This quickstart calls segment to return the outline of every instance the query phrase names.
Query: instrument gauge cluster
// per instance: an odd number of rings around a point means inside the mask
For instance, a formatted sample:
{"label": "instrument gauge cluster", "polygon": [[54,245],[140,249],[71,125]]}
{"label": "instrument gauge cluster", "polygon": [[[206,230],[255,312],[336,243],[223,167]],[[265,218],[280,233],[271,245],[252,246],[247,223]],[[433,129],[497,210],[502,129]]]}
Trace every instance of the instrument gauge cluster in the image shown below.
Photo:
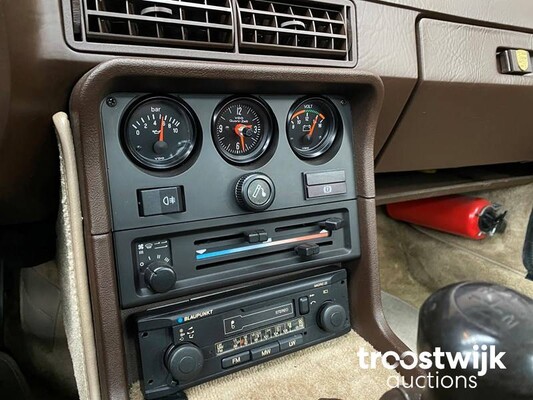
{"label": "instrument gauge cluster", "polygon": [[[149,93],[116,92],[108,94],[101,104],[102,128],[105,150],[106,170],[110,191],[114,230],[125,230],[151,226],[206,221],[219,218],[239,218],[250,213],[275,212],[319,205],[327,207],[335,203],[356,198],[353,137],[352,106],[346,99],[338,95],[183,93]],[[261,240],[264,234],[251,235],[251,240]],[[139,287],[144,287],[146,281],[138,281]]]}
{"label": "instrument gauge cluster", "polygon": [[[128,156],[135,163],[149,170],[172,170],[184,164],[200,146],[202,131],[195,110],[184,101],[176,97],[166,96],[151,96],[134,101],[123,115],[121,140]],[[283,121],[284,115],[276,116],[267,102],[256,96],[233,96],[223,100],[212,110],[210,130],[213,144],[220,156],[228,163],[238,165],[249,165],[263,158],[273,144],[278,142],[276,136],[283,129],[278,127],[278,120]],[[325,97],[313,96],[297,100],[287,111],[285,131],[289,146],[297,157],[303,160],[320,159],[324,154],[332,152],[333,145],[338,138],[341,125],[339,114],[335,105]]]}
{"label": "instrument gauge cluster", "polygon": [[339,124],[337,112],[334,105],[329,101],[323,98],[317,97],[304,99],[295,105],[289,114],[286,128],[288,137],[289,143],[295,153],[302,158],[310,159],[319,157],[327,152],[333,144],[336,138]]}
{"label": "instrument gauge cluster", "polygon": [[212,132],[214,143],[220,155],[228,161],[239,164],[251,163],[263,155],[268,148],[273,136],[273,115],[268,105],[255,97],[237,97],[223,103],[218,107],[213,116]]}
{"label": "instrument gauge cluster", "polygon": [[195,148],[199,133],[194,113],[187,104],[171,97],[148,97],[134,104],[126,114],[123,125],[123,142],[128,153],[133,161],[147,168],[160,170],[174,168],[187,160]]}

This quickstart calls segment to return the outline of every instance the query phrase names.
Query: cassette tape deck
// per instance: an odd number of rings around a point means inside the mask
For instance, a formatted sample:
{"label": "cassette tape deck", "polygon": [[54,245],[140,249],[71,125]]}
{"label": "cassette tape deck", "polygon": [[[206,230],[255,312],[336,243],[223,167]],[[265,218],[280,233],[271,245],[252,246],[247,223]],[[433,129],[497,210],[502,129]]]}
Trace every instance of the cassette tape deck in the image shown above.
{"label": "cassette tape deck", "polygon": [[236,295],[197,302],[193,305],[170,307],[145,312],[136,317],[145,399],[156,399],[171,395],[195,385],[341,335],[349,331],[350,326],[346,270],[336,269],[329,272]]}

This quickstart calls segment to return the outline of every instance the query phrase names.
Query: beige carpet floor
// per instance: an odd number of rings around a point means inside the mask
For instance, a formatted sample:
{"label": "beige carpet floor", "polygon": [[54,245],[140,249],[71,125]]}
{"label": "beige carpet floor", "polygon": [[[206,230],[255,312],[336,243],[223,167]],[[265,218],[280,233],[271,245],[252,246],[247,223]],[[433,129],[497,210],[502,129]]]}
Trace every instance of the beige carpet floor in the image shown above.
{"label": "beige carpet floor", "polygon": [[409,225],[397,222],[389,218],[380,206],[377,210],[378,244],[378,249],[381,287],[383,291],[388,293],[401,299],[415,307],[419,308],[428,296],[432,293],[430,289],[422,284],[412,273],[410,266],[412,262],[407,251],[409,244],[409,238],[413,230]]}
{"label": "beige carpet floor", "polygon": [[[285,400],[289,399],[306,400],[331,399],[352,400],[378,400],[388,390],[387,381],[391,376],[398,377],[397,373],[382,367],[376,370],[367,370],[360,368],[356,354],[360,347],[372,352],[371,345],[353,331],[341,337],[230,375],[192,388],[186,391],[189,400]],[[142,400],[138,382],[131,389],[131,400]]]}
{"label": "beige carpet floor", "polygon": [[415,351],[417,348],[417,339],[418,327],[419,309],[395,296],[382,291],[382,305],[388,324],[393,331],[410,349]]}
{"label": "beige carpet floor", "polygon": [[502,205],[508,212],[508,226],[505,233],[480,241],[475,241],[395,221],[389,218],[382,208],[378,209],[378,240],[382,289],[400,298],[416,307],[420,307],[429,294],[449,284],[470,280],[494,282],[506,286],[533,297],[533,282],[524,279],[526,272],[522,264],[522,251],[528,219],[533,207],[533,184],[512,188],[486,192],[474,193],[469,195],[483,197]]}

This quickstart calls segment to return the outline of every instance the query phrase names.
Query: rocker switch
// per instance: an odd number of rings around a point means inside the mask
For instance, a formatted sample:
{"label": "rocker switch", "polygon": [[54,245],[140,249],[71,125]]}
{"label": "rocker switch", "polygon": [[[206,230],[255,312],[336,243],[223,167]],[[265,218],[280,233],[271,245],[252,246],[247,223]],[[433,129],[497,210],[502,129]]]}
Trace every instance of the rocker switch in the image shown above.
{"label": "rocker switch", "polygon": [[299,310],[301,315],[305,315],[309,313],[310,312],[309,299],[307,296],[304,296],[299,298]]}

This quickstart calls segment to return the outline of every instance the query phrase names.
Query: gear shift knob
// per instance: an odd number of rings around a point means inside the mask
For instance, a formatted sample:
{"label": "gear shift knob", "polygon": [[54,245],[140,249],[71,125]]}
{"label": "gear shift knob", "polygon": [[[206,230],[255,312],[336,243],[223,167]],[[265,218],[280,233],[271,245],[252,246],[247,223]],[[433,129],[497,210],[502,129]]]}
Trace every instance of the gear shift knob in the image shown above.
{"label": "gear shift knob", "polygon": [[[459,353],[466,357],[470,352],[470,357],[464,368],[454,367],[446,355],[442,360],[441,369],[435,363],[428,372],[439,377],[440,385],[431,389],[427,389],[423,396],[423,400],[512,400],[533,399],[533,300],[515,291],[495,284],[466,282],[449,286],[438,291],[428,298],[421,309],[419,319],[418,344],[418,352],[433,352],[438,348],[443,352],[448,352],[454,357]],[[442,378],[449,375],[454,381],[451,388],[442,388],[452,381]],[[501,351],[506,353],[498,358]]]}

